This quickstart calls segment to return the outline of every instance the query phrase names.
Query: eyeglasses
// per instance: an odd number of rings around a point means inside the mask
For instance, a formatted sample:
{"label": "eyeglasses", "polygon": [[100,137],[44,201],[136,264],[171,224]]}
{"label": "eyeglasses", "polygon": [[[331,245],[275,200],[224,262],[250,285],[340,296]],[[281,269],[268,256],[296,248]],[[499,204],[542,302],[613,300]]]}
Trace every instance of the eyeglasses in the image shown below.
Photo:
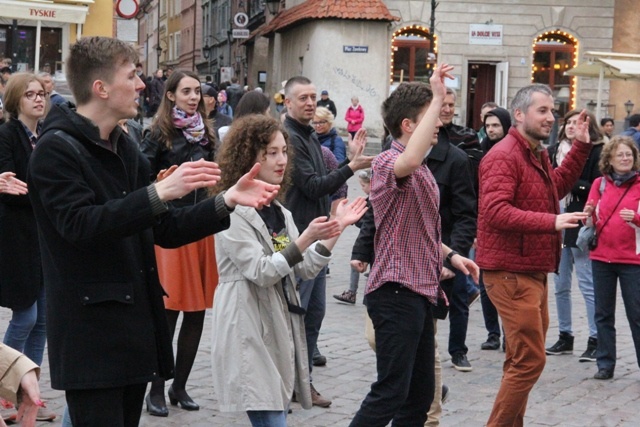
{"label": "eyeglasses", "polygon": [[629,157],[630,158],[634,157],[634,156],[632,152],[622,152],[624,153],[619,153],[615,155],[616,158],[621,159]]}
{"label": "eyeglasses", "polygon": [[314,126],[323,125],[328,123],[328,121],[324,120],[320,121],[316,121],[312,122],[313,127]]}
{"label": "eyeglasses", "polygon": [[46,94],[44,91],[40,91],[36,92],[32,91],[28,91],[23,95],[29,100],[35,100],[37,96],[38,97],[39,97],[43,100],[45,100]]}

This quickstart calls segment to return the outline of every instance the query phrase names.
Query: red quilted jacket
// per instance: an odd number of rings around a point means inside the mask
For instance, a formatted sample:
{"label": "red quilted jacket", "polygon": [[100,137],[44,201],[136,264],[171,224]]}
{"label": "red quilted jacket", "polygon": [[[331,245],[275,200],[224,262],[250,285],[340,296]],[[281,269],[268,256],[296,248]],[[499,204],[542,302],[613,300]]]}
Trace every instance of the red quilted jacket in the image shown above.
{"label": "red quilted jacket", "polygon": [[476,262],[482,269],[518,272],[549,272],[556,271],[559,263],[561,243],[561,233],[555,230],[555,218],[559,213],[559,199],[567,194],[579,177],[592,146],[574,140],[572,148],[560,167],[552,169],[546,149],[541,151],[541,161],[537,160],[527,141],[513,126],[506,137],[492,148],[481,162],[479,173],[480,187]]}

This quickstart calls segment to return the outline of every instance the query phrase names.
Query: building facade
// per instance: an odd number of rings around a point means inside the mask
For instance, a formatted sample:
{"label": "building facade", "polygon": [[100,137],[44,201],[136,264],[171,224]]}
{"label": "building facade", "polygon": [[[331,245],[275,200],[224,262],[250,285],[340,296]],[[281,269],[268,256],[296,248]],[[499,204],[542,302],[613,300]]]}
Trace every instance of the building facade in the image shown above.
{"label": "building facade", "polygon": [[117,27],[112,19],[104,19],[105,16],[114,17],[114,0],[53,0],[49,3],[26,0],[0,0],[0,57],[11,58],[13,71],[33,71],[46,70],[53,73],[63,73],[64,59],[68,53],[68,46],[80,37],[90,35],[114,36]]}
{"label": "building facade", "polygon": [[[640,18],[640,10],[633,0],[513,0],[507,4],[502,0],[440,0],[436,9],[434,31],[431,35],[432,1],[388,0],[378,2],[371,0],[352,0],[341,15],[323,15],[316,12],[336,2],[317,0],[289,0],[271,23],[265,23],[252,32],[252,37],[247,44],[250,71],[258,42],[268,40],[267,90],[272,93],[280,89],[280,82],[296,74],[304,74],[315,82],[319,90],[326,89],[343,111],[352,95],[358,96],[366,111],[372,111],[364,123],[375,135],[382,132],[379,110],[380,102],[402,81],[427,81],[430,67],[437,61],[454,65],[455,80],[447,83],[458,92],[456,122],[478,129],[480,106],[490,100],[506,108],[518,89],[532,82],[548,84],[553,90],[559,115],[575,108],[594,107],[598,84],[597,79],[571,76],[564,73],[583,61],[586,51],[640,53],[640,34],[637,23]],[[615,117],[619,126],[626,115],[624,102],[640,103],[640,85],[629,81],[605,81],[601,106],[595,106],[603,117]],[[380,7],[381,2],[393,18],[384,23],[360,18],[367,12]],[[340,127],[346,126],[339,112],[336,123]]]}

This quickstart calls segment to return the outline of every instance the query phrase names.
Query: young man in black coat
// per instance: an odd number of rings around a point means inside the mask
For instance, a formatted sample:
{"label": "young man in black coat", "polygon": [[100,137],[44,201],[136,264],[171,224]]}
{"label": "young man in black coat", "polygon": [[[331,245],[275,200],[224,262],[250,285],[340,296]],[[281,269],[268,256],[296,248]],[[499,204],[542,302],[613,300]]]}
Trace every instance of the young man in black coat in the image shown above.
{"label": "young man in black coat", "polygon": [[163,303],[163,291],[158,277],[153,243],[166,247],[178,247],[229,227],[229,214],[237,204],[259,207],[273,199],[279,188],[253,179],[259,168],[255,168],[228,191],[189,207],[177,209],[169,208],[166,203],[200,188],[216,185],[221,172],[215,163],[202,160],[184,163],[154,183],[149,183],[149,167],[136,144],[123,134],[117,121],[136,116],[138,96],[144,85],[136,73],[137,54],[133,48],[119,40],[103,37],[85,37],[72,46],[66,63],[69,82],[78,106],[74,111],[65,106],[54,108],[48,116],[29,166],[28,187],[40,235],[44,282],[47,295],[47,331],[52,388],[65,390],[72,422],[76,426],[138,426],[146,384],[158,375],[166,379],[173,377],[173,359],[171,341]]}

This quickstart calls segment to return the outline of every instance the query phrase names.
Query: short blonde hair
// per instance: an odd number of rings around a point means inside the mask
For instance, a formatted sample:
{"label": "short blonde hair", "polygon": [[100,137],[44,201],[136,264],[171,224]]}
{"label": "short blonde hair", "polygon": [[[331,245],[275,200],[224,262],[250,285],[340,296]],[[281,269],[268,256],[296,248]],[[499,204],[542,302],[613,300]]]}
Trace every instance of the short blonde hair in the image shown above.
{"label": "short blonde hair", "polygon": [[331,111],[325,107],[317,107],[315,113],[315,117],[319,118],[321,120],[326,120],[332,127],[335,118],[334,117]]}
{"label": "short blonde hair", "polygon": [[605,144],[600,157],[599,168],[603,175],[611,174],[614,171],[610,161],[615,152],[620,145],[626,145],[631,149],[634,159],[633,170],[636,171],[640,170],[640,163],[639,152],[635,142],[632,137],[628,136],[616,135],[609,142]]}

